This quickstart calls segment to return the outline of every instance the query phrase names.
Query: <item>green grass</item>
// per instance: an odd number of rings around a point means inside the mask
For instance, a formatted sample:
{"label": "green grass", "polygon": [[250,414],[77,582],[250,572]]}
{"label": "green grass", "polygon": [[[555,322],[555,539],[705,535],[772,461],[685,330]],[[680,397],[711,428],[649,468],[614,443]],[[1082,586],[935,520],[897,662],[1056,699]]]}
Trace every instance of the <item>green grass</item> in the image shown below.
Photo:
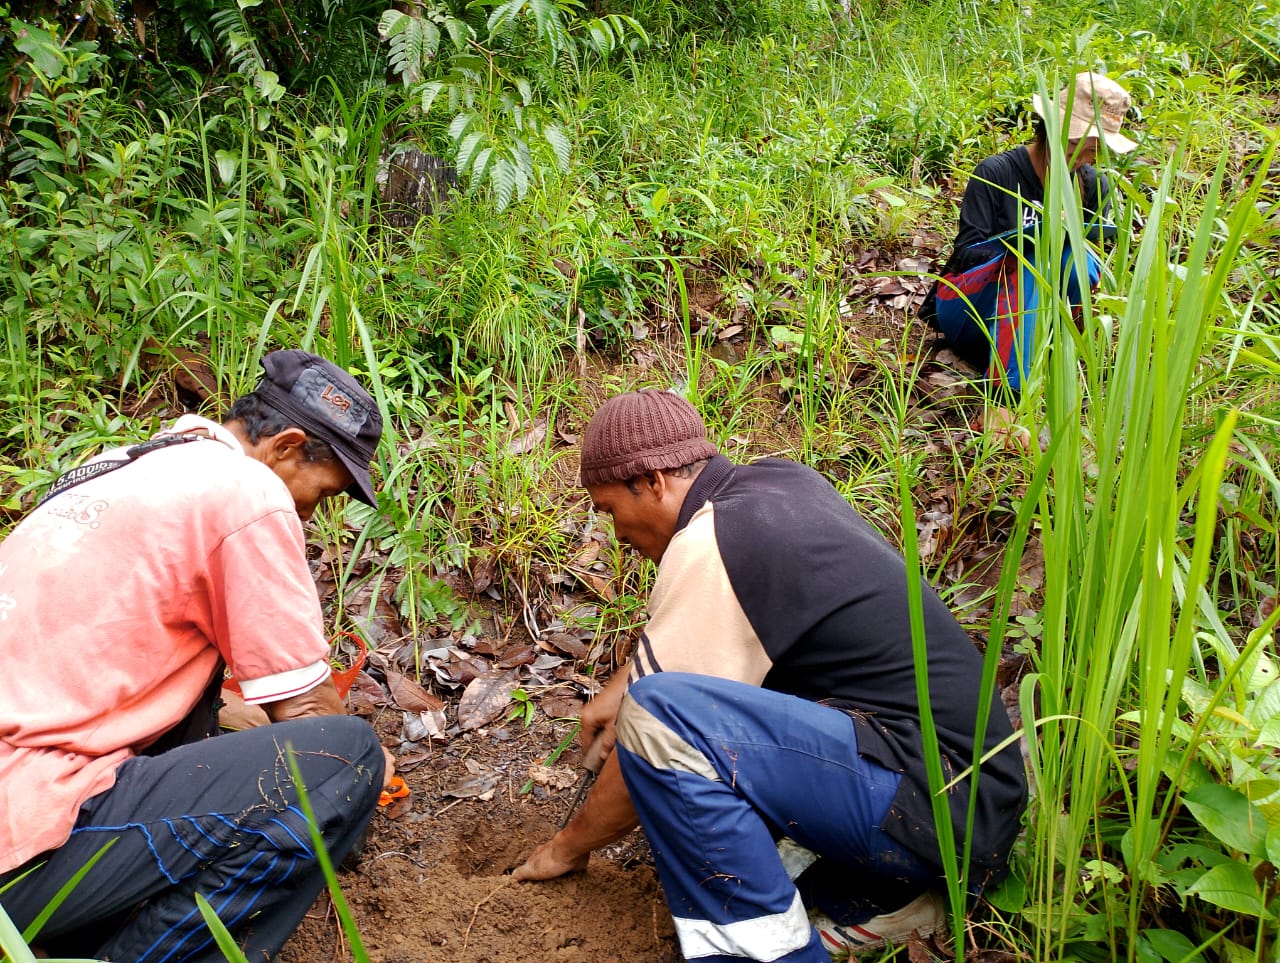
{"label": "green grass", "polygon": [[[852,9],[780,2],[750,9],[649,3],[632,11],[652,43],[559,65],[518,44],[494,56],[573,143],[566,168],[538,147],[528,192],[497,211],[492,180],[473,178],[440,214],[403,233],[377,223],[378,154],[402,141],[449,153],[448,123],[366,69],[267,105],[239,81],[183,91],[164,113],[137,110],[85,44],[53,51],[14,120],[21,153],[0,193],[1,396],[12,414],[0,436],[0,525],[11,525],[51,476],[107,444],[151,431],[151,419],[128,417],[137,399],[160,390],[144,364],[143,343],[205,350],[227,395],[251,386],[263,351],[294,344],[326,353],[367,377],[388,418],[379,512],[352,505],[322,521],[343,598],[359,579],[382,580],[414,635],[433,625],[464,626],[471,613],[440,579],[484,562],[517,615],[576,552],[589,515],[573,483],[573,435],[604,393],[640,385],[680,386],[705,412],[713,437],[736,458],[783,454],[819,467],[988,640],[988,679],[1007,643],[1031,657],[1021,696],[1036,789],[1011,881],[990,896],[999,914],[991,939],[1037,959],[1261,959],[1276,946],[1275,887],[1256,884],[1280,858],[1272,647],[1253,615],[1280,582],[1276,435],[1280,422],[1276,239],[1274,5],[1116,2],[1081,12],[1055,0],[1023,10],[944,1]],[[1077,323],[1048,278],[1043,326],[1054,342],[1032,373],[1017,416],[1049,446],[1021,457],[966,427],[981,403],[922,399],[915,327],[861,329],[850,264],[860,250],[907,251],[921,226],[949,236],[963,179],[978,159],[1025,139],[1030,94],[1082,68],[1105,69],[1133,90],[1142,147],[1111,162],[1123,232],[1106,254],[1105,280]],[[616,551],[599,559],[619,592],[592,617],[607,663],[640,623],[650,572]],[[1059,158],[1048,201],[1051,249],[1081,238],[1080,217]],[[956,535],[937,555],[915,559],[918,519],[941,499]],[[998,584],[978,586],[964,567],[975,544],[1005,559]],[[1043,585],[1026,593],[1018,567],[1024,545],[1044,551]],[[389,569],[364,575],[356,562],[367,549],[387,553]],[[716,336],[729,322],[743,325],[731,357]],[[506,109],[491,98],[475,108],[496,125]],[[1209,812],[1269,827],[1261,837]],[[546,436],[511,448],[544,420]],[[708,289],[725,299],[704,318]]]}

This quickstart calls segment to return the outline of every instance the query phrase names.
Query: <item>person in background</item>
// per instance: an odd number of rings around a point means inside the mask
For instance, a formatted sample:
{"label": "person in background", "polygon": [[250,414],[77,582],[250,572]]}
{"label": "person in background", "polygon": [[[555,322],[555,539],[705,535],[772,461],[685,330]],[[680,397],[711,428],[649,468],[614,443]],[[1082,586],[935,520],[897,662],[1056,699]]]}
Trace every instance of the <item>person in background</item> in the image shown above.
{"label": "person in background", "polygon": [[[223,425],[188,414],[144,444],[108,452],[57,480],[45,499],[0,543],[0,860],[0,904],[20,929],[28,926],[78,870],[91,867],[35,937],[46,951],[110,961],[223,961],[196,904],[196,894],[204,896],[252,961],[277,954],[325,885],[288,761],[291,749],[326,846],[336,864],[362,835],[394,766],[369,724],[346,714],[331,677],[320,605],[308,567],[302,525],[321,503],[344,492],[373,505],[369,465],[381,435],[382,417],[368,393],[346,372],[317,355],[290,349],[267,354],[259,386],[234,404]],[[260,706],[272,724],[209,738],[216,730],[216,699],[228,667],[251,705]]]}
{"label": "person in background", "polygon": [[[1067,163],[1080,192],[1088,236],[1095,241],[1103,234],[1110,205],[1108,181],[1093,167],[1100,145],[1118,154],[1132,151],[1137,144],[1121,133],[1122,122],[1132,103],[1128,92],[1113,80],[1099,73],[1085,72],[1059,93],[1055,106],[1044,103],[1038,94],[1032,101],[1036,116],[1033,141],[981,161],[968,182],[961,205],[958,231],[949,258],[920,308],[920,316],[943,334],[948,346],[964,361],[985,372],[996,403],[987,426],[1007,436],[1014,419],[1007,405],[1015,400],[1035,357],[1037,286],[1031,266],[1036,264],[1034,246],[1041,224],[1050,154],[1045,117],[1056,109],[1066,136]],[[1069,253],[1064,268],[1065,293],[1076,308],[1083,299],[1080,281]],[[1083,266],[1091,289],[1100,277],[1100,263],[1090,251]]]}
{"label": "person in background", "polygon": [[[518,880],[542,880],[584,868],[592,851],[643,825],[686,960],[817,961],[930,933],[944,925],[941,862],[927,779],[904,560],[819,473],[791,461],[770,458],[743,467],[718,454],[696,409],[670,392],[646,390],[612,397],[591,417],[582,442],[581,479],[598,511],[611,515],[616,539],[659,565],[636,655],[580,714],[584,759],[606,759],[581,811],[514,871]],[[1002,876],[1027,797],[1020,751],[1011,736],[1011,724],[995,693],[981,700],[982,657],[938,596],[921,582],[928,685],[957,849],[962,851],[973,776],[962,774],[983,751],[972,832],[968,836],[972,893]],[[981,709],[989,713],[984,733],[975,731]]]}

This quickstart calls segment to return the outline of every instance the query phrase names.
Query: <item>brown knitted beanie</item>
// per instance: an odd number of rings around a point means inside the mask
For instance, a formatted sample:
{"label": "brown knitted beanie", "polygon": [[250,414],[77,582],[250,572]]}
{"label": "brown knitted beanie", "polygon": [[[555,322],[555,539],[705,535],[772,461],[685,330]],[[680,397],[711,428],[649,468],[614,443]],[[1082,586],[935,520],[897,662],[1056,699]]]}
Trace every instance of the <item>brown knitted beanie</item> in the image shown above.
{"label": "brown knitted beanie", "polygon": [[614,396],[607,401],[595,412],[584,433],[581,451],[581,484],[585,486],[625,481],[648,472],[673,469],[711,457],[717,453],[717,448],[708,441],[704,424],[697,410],[685,400],[668,391],[647,389]]}

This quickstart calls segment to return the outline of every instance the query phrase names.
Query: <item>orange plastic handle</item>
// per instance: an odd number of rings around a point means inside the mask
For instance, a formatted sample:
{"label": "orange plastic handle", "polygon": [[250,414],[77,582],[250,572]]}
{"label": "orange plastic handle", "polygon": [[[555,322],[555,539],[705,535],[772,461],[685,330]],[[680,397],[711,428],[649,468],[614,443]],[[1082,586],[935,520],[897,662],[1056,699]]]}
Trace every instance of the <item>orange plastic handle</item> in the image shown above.
{"label": "orange plastic handle", "polygon": [[388,785],[381,793],[378,802],[378,806],[386,806],[392,803],[396,799],[407,797],[410,793],[409,789],[402,778],[399,776],[394,776]]}
{"label": "orange plastic handle", "polygon": [[334,669],[332,673],[332,677],[340,697],[345,699],[367,659],[368,651],[367,644],[357,635],[348,631],[339,631],[329,641],[331,646],[340,637],[345,637],[357,643],[360,648],[360,654],[351,666],[344,670]]}

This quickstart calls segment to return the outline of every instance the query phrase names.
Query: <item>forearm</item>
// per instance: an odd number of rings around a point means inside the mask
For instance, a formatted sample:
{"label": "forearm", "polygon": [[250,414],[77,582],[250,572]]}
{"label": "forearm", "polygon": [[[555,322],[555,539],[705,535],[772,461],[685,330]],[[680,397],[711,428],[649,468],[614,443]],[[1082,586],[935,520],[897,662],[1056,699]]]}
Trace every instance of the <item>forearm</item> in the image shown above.
{"label": "forearm", "polygon": [[605,763],[583,806],[566,827],[558,833],[553,841],[554,847],[568,858],[582,856],[622,838],[639,825],[639,820],[622,777],[615,753]]}

